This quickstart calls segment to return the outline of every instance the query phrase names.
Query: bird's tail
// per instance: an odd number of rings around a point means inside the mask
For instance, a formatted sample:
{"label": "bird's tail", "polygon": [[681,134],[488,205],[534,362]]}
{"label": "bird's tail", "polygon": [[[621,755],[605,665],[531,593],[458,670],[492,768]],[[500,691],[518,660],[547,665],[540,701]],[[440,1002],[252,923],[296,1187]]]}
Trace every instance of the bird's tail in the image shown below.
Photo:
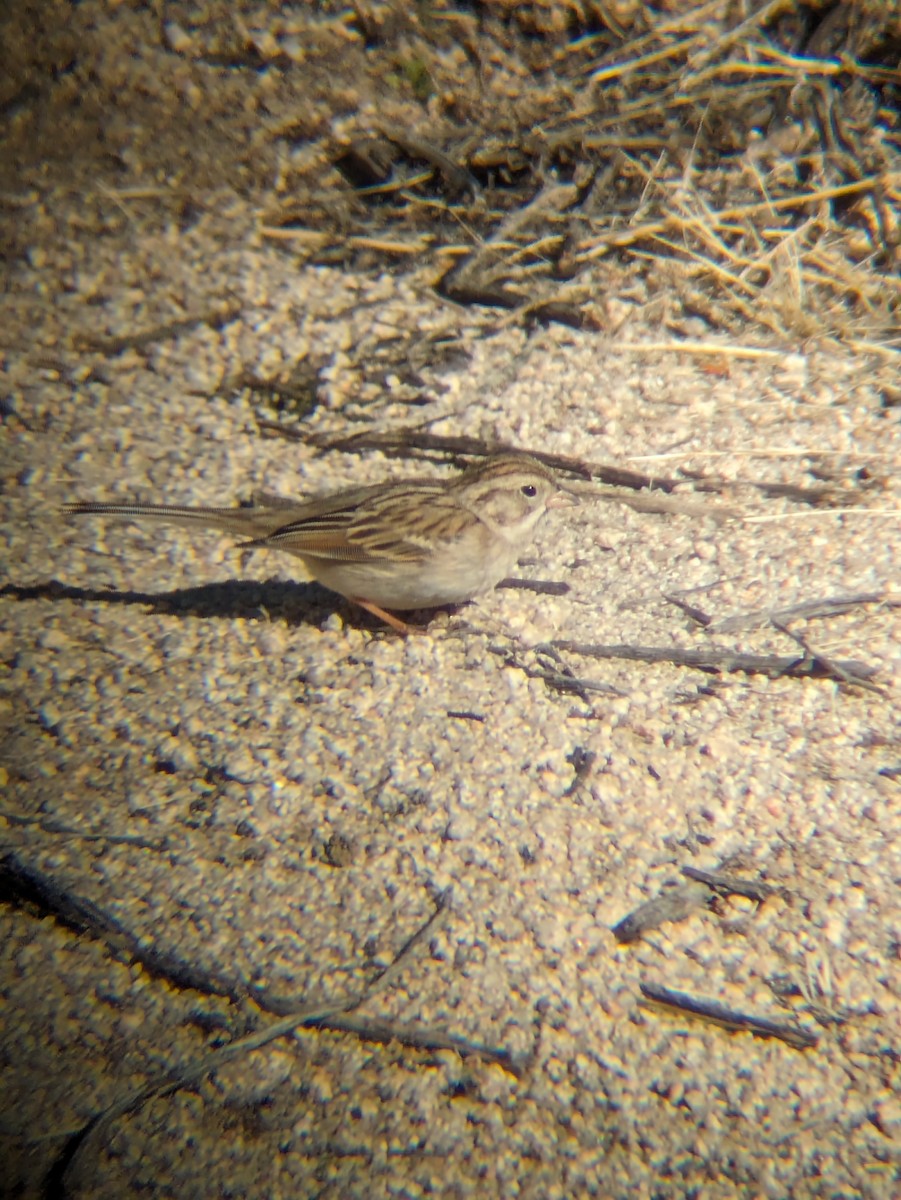
{"label": "bird's tail", "polygon": [[217,529],[231,534],[257,539],[265,538],[287,521],[286,509],[273,506],[258,506],[216,508],[121,503],[74,502],[63,506],[61,512],[65,515],[90,515],[137,520],[150,519],[188,527],[201,527]]}

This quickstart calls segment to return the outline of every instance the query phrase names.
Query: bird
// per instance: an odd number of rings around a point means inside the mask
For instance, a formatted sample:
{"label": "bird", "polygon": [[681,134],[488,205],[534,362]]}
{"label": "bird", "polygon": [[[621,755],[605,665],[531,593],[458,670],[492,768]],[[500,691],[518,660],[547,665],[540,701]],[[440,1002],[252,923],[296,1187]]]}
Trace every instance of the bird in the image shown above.
{"label": "bird", "polygon": [[165,504],[76,502],[63,506],[64,515],[158,520],[182,526],[211,528],[247,538],[239,547],[283,550],[301,559],[312,579],[376,616],[400,634],[414,629],[394,613],[463,603],[493,589],[511,570],[546,511],[578,504],[579,500],[541,461],[526,454],[502,453],[478,463],[450,481],[423,479],[390,480],[367,486],[350,488],[297,501],[271,496],[245,507],[194,507]]}

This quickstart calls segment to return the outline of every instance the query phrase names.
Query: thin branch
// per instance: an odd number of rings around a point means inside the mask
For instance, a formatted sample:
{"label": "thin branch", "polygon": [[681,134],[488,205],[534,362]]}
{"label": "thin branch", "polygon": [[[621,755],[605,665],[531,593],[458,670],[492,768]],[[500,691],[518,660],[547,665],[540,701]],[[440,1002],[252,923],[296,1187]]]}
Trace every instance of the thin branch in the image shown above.
{"label": "thin branch", "polygon": [[857,660],[830,661],[819,655],[805,654],[803,658],[746,654],[728,650],[708,649],[687,649],[625,645],[609,645],[578,643],[566,640],[555,640],[552,644],[556,648],[588,657],[657,663],[665,662],[710,672],[736,672],[794,677],[824,677],[837,678],[844,682],[863,685],[877,673],[877,669]]}
{"label": "thin branch", "polygon": [[816,1035],[797,1026],[775,1021],[729,1008],[717,1001],[694,996],[654,983],[642,982],[640,986],[644,1002],[639,1002],[643,1008],[659,1008],[681,1015],[685,1015],[718,1025],[733,1032],[748,1032],[758,1037],[779,1039],[795,1049],[804,1050],[816,1047],[818,1040]]}
{"label": "thin branch", "polygon": [[[70,1139],[53,1164],[47,1182],[48,1195],[67,1196],[77,1187],[85,1148],[100,1138],[118,1118],[141,1108],[150,1099],[172,1093],[193,1084],[237,1058],[256,1050],[303,1027],[323,1026],[367,1002],[391,983],[403,968],[412,952],[431,934],[450,904],[450,888],[437,897],[435,910],[426,921],[403,945],[389,964],[362,989],[337,1000],[314,1001],[300,1007],[281,1019],[234,1041],[195,1062],[153,1079],[122,1098],[97,1115],[81,1130]],[[513,1060],[507,1052],[455,1039],[452,1048],[461,1051],[490,1055],[502,1065],[509,1066]],[[345,1029],[367,1036],[362,1025],[358,1028],[346,1024]],[[374,1022],[368,1028],[375,1030],[378,1023]],[[426,1037],[419,1044],[428,1044]]]}

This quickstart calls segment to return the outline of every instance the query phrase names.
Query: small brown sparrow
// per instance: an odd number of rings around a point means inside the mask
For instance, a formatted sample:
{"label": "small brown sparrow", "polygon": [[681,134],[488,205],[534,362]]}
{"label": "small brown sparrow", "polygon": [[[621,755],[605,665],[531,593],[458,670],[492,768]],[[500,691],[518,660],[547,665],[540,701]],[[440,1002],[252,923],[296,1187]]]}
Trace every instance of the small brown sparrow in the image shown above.
{"label": "small brown sparrow", "polygon": [[475,466],[449,482],[414,479],[345,490],[297,502],[278,499],[243,508],[197,508],[162,505],[81,502],[65,505],[63,513],[158,519],[183,525],[212,527],[250,538],[239,545],[284,550],[301,558],[312,578],[377,616],[399,632],[409,632],[411,627],[385,609],[408,610],[461,603],[490,590],[510,571],[546,510],[580,503],[577,498],[560,484],[551,471],[533,457],[504,453]]}

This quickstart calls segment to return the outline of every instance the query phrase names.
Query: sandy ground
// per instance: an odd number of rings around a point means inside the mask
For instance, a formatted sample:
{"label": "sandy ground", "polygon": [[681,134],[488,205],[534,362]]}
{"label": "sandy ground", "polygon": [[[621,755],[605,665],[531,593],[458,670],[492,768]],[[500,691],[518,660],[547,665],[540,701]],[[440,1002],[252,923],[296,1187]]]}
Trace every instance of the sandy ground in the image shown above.
{"label": "sandy ground", "polygon": [[[640,296],[618,304],[615,331],[523,330],[507,319],[443,305],[421,278],[305,264],[258,234],[258,201],[220,189],[187,224],[147,198],[41,187],[34,175],[15,216],[19,247],[0,300],[5,398],[2,467],[4,721],[2,843],[6,875],[28,873],[118,932],[107,939],[80,934],[36,904],[0,907],[2,1141],[10,1195],[35,1196],[70,1135],[123,1096],[293,1008],[339,1006],[390,963],[451,887],[442,915],[356,1015],[497,1049],[497,1057],[313,1028],[299,1029],[113,1121],[81,1147],[64,1185],[72,1195],[440,1196],[887,1197],[897,1194],[901,831],[897,713],[901,544],[898,410],[882,407],[870,360],[797,346],[758,360],[738,357],[733,337],[716,357],[647,348],[674,338]],[[216,535],[59,517],[58,505],[73,498],[232,503],[260,488],[289,495],[449,467],[318,451],[259,434],[263,399],[234,381],[311,372],[319,404],[302,422],[310,434],[420,426],[434,433],[468,434],[666,475],[701,471],[727,482],[713,494],[680,487],[672,513],[643,513],[600,499],[549,516],[520,575],[570,585],[562,596],[502,589],[403,640],[298,575],[294,559],[236,550]],[[547,651],[552,640],[794,655],[800,648],[765,615],[803,602],[863,594],[872,600],[790,626],[824,656],[876,666],[878,691],[835,680],[724,674]],[[682,866],[727,870],[777,889],[762,905],[731,895],[621,945],[610,927],[681,879]],[[804,1030],[818,1039],[808,1050],[642,1007],[641,983],[660,983]],[[453,347],[444,360],[420,366],[417,386],[377,364],[395,342]],[[822,485],[846,499],[840,510],[794,503],[754,484]],[[675,594],[714,619],[706,632],[666,598]],[[543,676],[551,669],[587,681],[587,689],[560,691]]]}

